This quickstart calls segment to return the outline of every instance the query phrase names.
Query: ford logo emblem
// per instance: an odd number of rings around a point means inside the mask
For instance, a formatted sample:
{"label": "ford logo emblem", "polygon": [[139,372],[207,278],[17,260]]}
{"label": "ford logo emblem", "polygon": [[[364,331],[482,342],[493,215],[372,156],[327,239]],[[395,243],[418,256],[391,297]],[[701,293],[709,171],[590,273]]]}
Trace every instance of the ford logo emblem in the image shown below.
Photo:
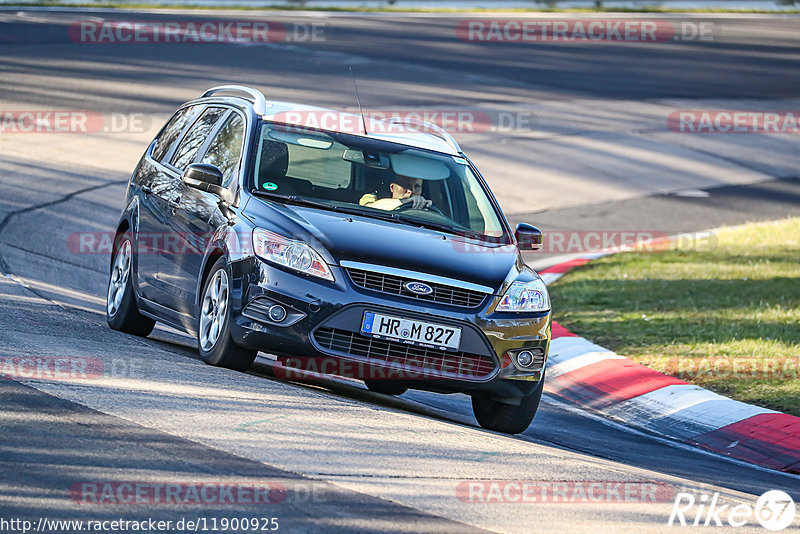
{"label": "ford logo emblem", "polygon": [[415,294],[420,295],[428,295],[433,293],[433,288],[425,283],[419,282],[408,282],[403,285],[407,290]]}

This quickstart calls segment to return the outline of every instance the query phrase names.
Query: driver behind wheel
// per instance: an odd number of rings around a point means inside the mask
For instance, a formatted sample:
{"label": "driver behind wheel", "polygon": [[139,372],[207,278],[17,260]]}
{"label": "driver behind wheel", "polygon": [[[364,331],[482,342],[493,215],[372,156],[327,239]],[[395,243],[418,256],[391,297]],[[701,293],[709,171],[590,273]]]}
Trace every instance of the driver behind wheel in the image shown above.
{"label": "driver behind wheel", "polygon": [[411,209],[426,209],[432,205],[432,201],[426,199],[421,195],[422,189],[422,179],[395,175],[389,187],[392,197],[388,198],[378,199],[376,195],[370,193],[363,195],[359,201],[359,205],[385,210],[394,210],[404,204],[411,204]]}

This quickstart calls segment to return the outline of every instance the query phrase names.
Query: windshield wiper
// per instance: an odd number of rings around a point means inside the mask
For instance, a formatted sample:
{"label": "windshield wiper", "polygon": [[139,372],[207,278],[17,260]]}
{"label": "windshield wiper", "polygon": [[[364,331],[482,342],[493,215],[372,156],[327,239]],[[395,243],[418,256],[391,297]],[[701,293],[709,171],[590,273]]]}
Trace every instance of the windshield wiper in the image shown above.
{"label": "windshield wiper", "polygon": [[342,206],[327,204],[303,197],[294,195],[283,195],[261,191],[254,189],[250,191],[255,195],[285,203],[302,205],[342,213],[370,217],[406,225],[417,226],[414,222],[407,220],[396,213],[380,211],[370,211]]}
{"label": "windshield wiper", "polygon": [[471,229],[454,227],[450,225],[426,221],[421,221],[415,218],[409,218],[398,212],[378,210],[368,210],[351,207],[327,204],[296,195],[282,195],[254,189],[250,191],[255,195],[285,203],[301,205],[330,211],[374,218],[411,226],[431,229],[470,238],[483,239],[484,235]]}
{"label": "windshield wiper", "polygon": [[261,191],[254,189],[250,192],[258,196],[259,196],[286,203],[303,205],[333,211],[339,211],[337,206],[326,204],[295,195],[283,195]]}
{"label": "windshield wiper", "polygon": [[418,226],[413,222],[406,219],[396,213],[389,211],[378,210],[374,211],[370,210],[365,210],[357,208],[341,207],[339,211],[350,214],[374,218],[411,226]]}
{"label": "windshield wiper", "polygon": [[461,228],[450,225],[428,221],[423,221],[405,217],[401,214],[397,214],[402,220],[414,225],[417,226],[440,231],[464,237],[480,239],[484,238],[485,236],[479,232],[467,228],[461,227]]}

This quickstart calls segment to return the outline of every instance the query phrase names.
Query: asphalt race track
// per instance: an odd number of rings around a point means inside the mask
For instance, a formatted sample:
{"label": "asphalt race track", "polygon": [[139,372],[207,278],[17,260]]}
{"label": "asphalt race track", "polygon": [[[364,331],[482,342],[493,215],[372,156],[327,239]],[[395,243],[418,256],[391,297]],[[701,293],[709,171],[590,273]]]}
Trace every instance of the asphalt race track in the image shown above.
{"label": "asphalt race track", "polygon": [[[800,152],[796,135],[698,137],[669,131],[665,119],[675,109],[796,110],[800,91],[800,17],[690,17],[683,21],[712,23],[714,40],[649,43],[475,43],[456,39],[457,16],[212,13],[164,14],[94,11],[22,10],[0,9],[0,110],[81,110],[103,115],[144,114],[144,124],[88,134],[0,133],[0,343],[4,357],[41,356],[81,359],[104,370],[89,380],[2,379],[0,383],[0,517],[29,519],[156,519],[254,517],[279,518],[281,532],[307,532],[657,532],[665,530],[674,498],[658,502],[528,503],[473,503],[462,498],[458,485],[472,480],[648,483],[720,495],[724,502],[754,504],[758,494],[780,488],[800,500],[800,478],[751,466],[631,430],[547,398],[527,432],[513,438],[478,429],[467,396],[409,392],[398,398],[371,393],[359,381],[334,378],[302,384],[274,378],[267,354],[246,374],[210,367],[200,361],[191,338],[162,327],[145,340],[110,331],[103,316],[109,256],[76,252],[67,245],[79,232],[113,231],[131,170],[155,132],[177,106],[215,84],[240,83],[259,87],[271,98],[347,108],[354,105],[347,65],[353,66],[364,106],[375,109],[477,109],[535,117],[534,125],[454,133],[483,171],[512,222],[527,221],[551,230],[654,230],[669,234],[800,214]],[[71,41],[68,24],[81,20],[242,20],[256,17],[291,24],[322,23],[325,40],[258,44],[100,44]],[[285,490],[273,505],[86,503],[73,491],[77,484],[126,483],[268,483]],[[552,257],[531,255],[531,263],[544,266]]]}

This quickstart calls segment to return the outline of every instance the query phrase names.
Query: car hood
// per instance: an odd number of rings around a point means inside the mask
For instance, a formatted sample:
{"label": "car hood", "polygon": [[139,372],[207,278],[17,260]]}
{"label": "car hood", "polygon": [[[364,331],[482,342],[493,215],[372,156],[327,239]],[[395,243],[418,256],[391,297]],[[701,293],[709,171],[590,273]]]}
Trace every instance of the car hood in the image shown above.
{"label": "car hood", "polygon": [[515,277],[522,265],[518,248],[514,245],[485,244],[478,241],[432,230],[372,218],[292,205],[283,205],[253,197],[246,207],[244,214],[256,225],[311,244],[317,243],[329,253],[335,263],[350,261],[373,264],[426,273],[491,287],[496,293],[510,276]]}

